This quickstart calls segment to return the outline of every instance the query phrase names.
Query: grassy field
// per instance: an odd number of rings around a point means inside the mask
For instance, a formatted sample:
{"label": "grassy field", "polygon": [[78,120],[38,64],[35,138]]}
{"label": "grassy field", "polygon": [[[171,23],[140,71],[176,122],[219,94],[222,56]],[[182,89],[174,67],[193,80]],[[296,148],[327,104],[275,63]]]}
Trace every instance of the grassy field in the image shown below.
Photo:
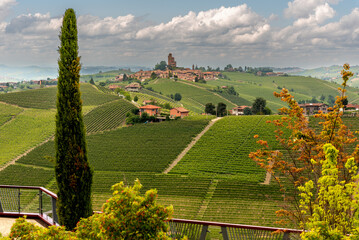
{"label": "grassy field", "polygon": [[[136,95],[138,99],[137,103],[142,105],[144,100],[152,100],[156,103],[154,104],[159,104],[163,105],[167,103],[169,103],[171,107],[178,107],[182,106],[180,103],[175,101],[170,98],[163,96],[161,98],[157,96],[143,93],[137,92],[131,92],[130,95],[133,100]],[[147,93],[150,92],[149,90]]]}
{"label": "grassy field", "polygon": [[120,70],[114,70],[112,71],[108,71],[101,73],[91,74],[85,75],[81,75],[80,80],[80,81],[84,81],[86,82],[90,81],[90,80],[92,77],[95,82],[104,82],[107,80],[115,79],[116,76],[120,74],[124,74],[124,73],[128,75],[132,73],[130,71]]}
{"label": "grassy field", "polygon": [[13,119],[19,114],[23,111],[23,109],[18,107],[2,103],[0,103],[0,126],[1,126],[6,123]]}
{"label": "grassy field", "polygon": [[164,95],[168,95],[178,93],[182,95],[181,103],[183,103],[184,107],[190,110],[195,112],[200,113],[204,112],[204,106],[208,103],[212,103],[216,105],[220,102],[226,103],[228,110],[236,106],[234,104],[222,97],[216,95],[212,92],[204,88],[200,88],[196,87],[189,83],[182,81],[176,81],[169,79],[157,79],[157,80],[149,82],[148,86],[153,88],[156,92],[160,92]]}
{"label": "grassy field", "polygon": [[[321,95],[325,95],[327,101],[329,95],[336,97],[338,93],[337,89],[339,85],[334,83],[309,77],[295,76],[284,77],[280,76],[272,77],[262,77],[247,73],[231,72],[224,73],[230,79],[221,79],[213,81],[208,81],[207,85],[214,87],[221,86],[233,86],[239,94],[239,96],[251,102],[257,97],[262,97],[267,100],[268,107],[272,109],[276,113],[278,108],[285,106],[283,102],[273,96],[273,92],[279,92],[284,87],[288,89],[292,95],[294,95],[296,100],[309,100],[315,97],[319,100]],[[359,101],[359,89],[349,87],[347,91],[349,102],[358,103]]]}
{"label": "grassy field", "polygon": [[[26,108],[49,109],[56,108],[57,87],[49,87],[40,89],[30,90],[5,94],[0,94],[0,101]],[[100,105],[104,103],[118,99],[118,97],[113,95],[106,94],[100,91],[93,86],[89,84],[81,84],[80,91],[81,89],[82,95],[83,105],[86,106]]]}

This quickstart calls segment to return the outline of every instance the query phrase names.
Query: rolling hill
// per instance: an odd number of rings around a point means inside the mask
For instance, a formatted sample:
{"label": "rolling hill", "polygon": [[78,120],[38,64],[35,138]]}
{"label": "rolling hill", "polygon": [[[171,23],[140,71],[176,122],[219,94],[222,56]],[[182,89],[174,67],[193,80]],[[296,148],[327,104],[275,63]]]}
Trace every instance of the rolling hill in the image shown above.
{"label": "rolling hill", "polygon": [[[291,89],[296,98],[305,100],[324,95],[336,95],[338,85],[313,78],[299,77],[260,77],[243,73],[225,73],[227,79],[209,81],[205,84],[177,81],[170,79],[158,79],[149,81],[146,87],[151,87],[154,91],[144,90],[136,95],[144,99],[151,97],[162,103],[181,104],[193,112],[193,116],[181,120],[167,121],[160,123],[137,124],[133,126],[123,127],[125,114],[135,107],[128,101],[121,99],[111,91],[88,84],[81,84],[87,134],[89,159],[94,169],[93,201],[95,209],[99,211],[103,202],[111,195],[110,186],[120,180],[132,185],[134,179],[139,178],[144,187],[143,191],[152,188],[158,188],[159,202],[174,205],[175,217],[182,218],[258,225],[275,226],[275,212],[281,203],[281,194],[276,183],[264,184],[265,172],[248,158],[248,153],[255,150],[257,145],[253,135],[257,134],[270,141],[274,139],[273,126],[267,124],[266,120],[273,120],[279,116],[229,116],[218,120],[187,153],[181,161],[167,174],[162,173],[176,158],[198,133],[202,131],[214,117],[210,116],[200,116],[206,103],[224,102],[230,108],[240,104],[249,105],[255,97],[265,97],[273,110],[284,105],[280,100],[273,97],[273,92],[284,86]],[[55,123],[56,89],[52,87],[0,95],[0,149],[1,155],[0,164],[7,167],[0,171],[0,184],[38,185],[57,191],[53,170],[54,146],[52,139]],[[233,86],[240,96],[218,92],[221,86]],[[349,88],[348,93],[350,101],[357,102],[358,90]],[[182,100],[177,102],[166,96],[175,93],[182,94]],[[352,128],[358,129],[356,122],[351,121]],[[11,160],[13,164],[6,166]],[[274,148],[280,150],[275,144]]]}

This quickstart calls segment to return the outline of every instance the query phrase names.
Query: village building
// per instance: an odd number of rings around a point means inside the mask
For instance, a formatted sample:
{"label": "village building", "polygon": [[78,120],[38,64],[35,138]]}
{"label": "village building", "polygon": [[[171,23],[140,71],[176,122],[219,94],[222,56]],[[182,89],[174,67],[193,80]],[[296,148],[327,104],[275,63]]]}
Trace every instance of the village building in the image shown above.
{"label": "village building", "polygon": [[117,75],[115,78],[115,81],[123,81],[124,75],[125,74],[119,74],[121,75]]}
{"label": "village building", "polygon": [[244,115],[244,109],[246,108],[250,108],[250,109],[253,107],[249,106],[241,105],[243,106],[238,106],[236,107],[231,110],[230,111],[232,115],[237,115],[235,116]]}
{"label": "village building", "polygon": [[272,72],[268,72],[267,71],[266,76],[277,76],[277,73]]}
{"label": "village building", "polygon": [[144,105],[148,105],[152,103],[155,103],[157,101],[153,100],[144,100],[142,104]]}
{"label": "village building", "polygon": [[142,113],[146,112],[149,116],[156,116],[160,115],[160,109],[162,108],[154,105],[145,105],[147,106],[143,106],[139,108],[139,112],[141,117]]}
{"label": "village building", "polygon": [[140,92],[138,91],[142,88],[141,87],[138,83],[134,83],[127,85],[125,88],[126,91],[135,92]]}
{"label": "village building", "polygon": [[357,104],[347,104],[345,108],[347,110],[351,111],[355,111],[359,110],[359,105]]}
{"label": "village building", "polygon": [[324,103],[307,103],[303,104],[299,104],[299,108],[300,107],[304,109],[303,111],[305,115],[313,115],[319,112],[320,111],[324,112],[322,113],[327,113],[328,111],[328,105]]}
{"label": "village building", "polygon": [[186,109],[182,107],[178,107],[176,108],[172,108],[170,111],[170,118],[182,117],[180,118],[182,118],[189,115],[189,110]]}
{"label": "village building", "polygon": [[117,85],[109,85],[109,87],[107,87],[111,90],[114,90],[118,88],[121,88],[121,86]]}

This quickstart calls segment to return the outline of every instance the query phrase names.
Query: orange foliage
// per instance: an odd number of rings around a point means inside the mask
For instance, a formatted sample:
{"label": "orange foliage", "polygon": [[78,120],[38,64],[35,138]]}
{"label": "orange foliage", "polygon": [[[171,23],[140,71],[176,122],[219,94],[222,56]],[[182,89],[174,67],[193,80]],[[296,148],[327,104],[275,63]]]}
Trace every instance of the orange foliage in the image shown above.
{"label": "orange foliage", "polygon": [[[356,142],[358,140],[349,129],[343,124],[342,117],[343,100],[346,98],[345,93],[348,79],[353,75],[348,64],[345,64],[341,73],[343,81],[342,85],[339,89],[340,96],[337,96],[336,101],[334,106],[328,109],[328,113],[320,112],[313,117],[320,119],[320,132],[317,132],[313,129],[309,127],[309,122],[308,117],[304,115],[303,110],[294,99],[287,89],[283,89],[280,93],[273,94],[288,104],[288,107],[284,107],[280,109],[280,114],[283,115],[280,120],[270,121],[279,128],[275,132],[277,141],[279,142],[283,149],[280,151],[271,150],[266,141],[260,140],[257,141],[262,147],[249,155],[252,160],[256,161],[259,166],[271,173],[274,178],[279,184],[287,202],[283,209],[277,212],[277,216],[285,216],[293,222],[298,223],[303,220],[308,216],[303,216],[299,208],[299,199],[297,187],[302,184],[311,179],[317,187],[317,181],[321,174],[321,163],[325,158],[323,150],[323,145],[330,142],[335,148],[339,150],[338,159],[338,166],[341,171],[340,174],[341,179],[347,181],[347,174],[343,165],[346,160],[351,157],[355,158],[356,163],[359,163],[358,146],[351,153],[348,146]],[[315,195],[312,200],[315,201]]]}

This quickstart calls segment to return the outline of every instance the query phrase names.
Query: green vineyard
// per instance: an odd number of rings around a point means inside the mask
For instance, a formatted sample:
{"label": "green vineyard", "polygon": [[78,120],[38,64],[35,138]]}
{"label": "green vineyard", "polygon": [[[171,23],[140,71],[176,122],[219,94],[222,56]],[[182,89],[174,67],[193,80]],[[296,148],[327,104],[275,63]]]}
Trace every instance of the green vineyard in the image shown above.
{"label": "green vineyard", "polygon": [[108,130],[114,129],[124,124],[125,122],[126,114],[136,107],[129,102],[123,99],[119,99],[112,102],[106,103],[94,109],[85,115],[84,120],[87,132],[87,133],[91,133]]}
{"label": "green vineyard", "polygon": [[256,150],[259,146],[253,136],[259,134],[261,138],[270,140],[274,138],[274,127],[266,123],[267,120],[271,120],[277,117],[265,116],[244,116],[240,117],[227,117],[217,121],[214,125],[197,143],[186,155],[176,167],[170,173],[196,175],[215,176],[219,178],[223,177],[228,178],[251,179],[254,181],[260,182],[264,180],[265,172],[261,169],[248,157],[249,153]]}

